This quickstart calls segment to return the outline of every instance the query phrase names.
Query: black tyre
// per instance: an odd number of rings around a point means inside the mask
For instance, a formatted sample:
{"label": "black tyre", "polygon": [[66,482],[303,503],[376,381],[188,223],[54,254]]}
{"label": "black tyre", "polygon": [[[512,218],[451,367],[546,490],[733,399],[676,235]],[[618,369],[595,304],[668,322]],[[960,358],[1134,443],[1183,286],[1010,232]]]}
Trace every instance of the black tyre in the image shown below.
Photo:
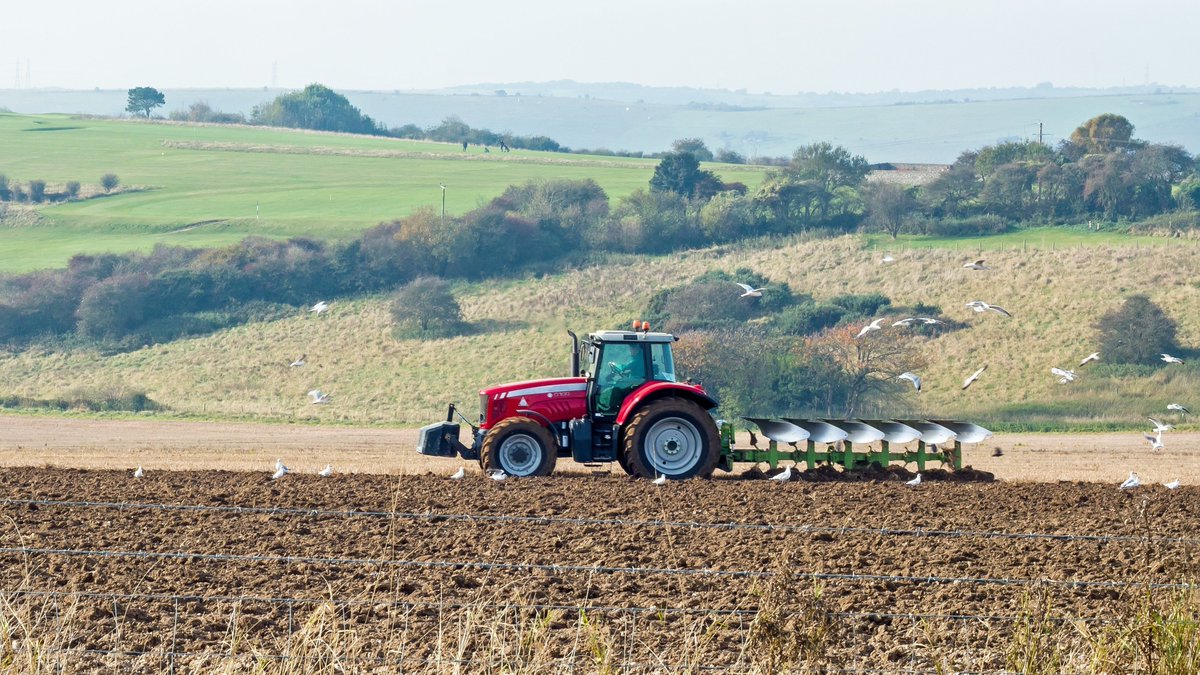
{"label": "black tyre", "polygon": [[699,405],[686,399],[667,398],[651,402],[635,413],[624,429],[623,448],[625,463],[632,474],[645,478],[665,476],[669,479],[684,479],[696,477],[709,477],[715,469],[720,456],[720,445],[718,429],[711,416]]}
{"label": "black tyre", "polygon": [[485,472],[502,471],[511,476],[548,476],[553,472],[557,457],[557,449],[553,438],[548,430],[535,420],[526,417],[516,416],[501,421],[488,431],[481,446],[480,453],[481,465]]}

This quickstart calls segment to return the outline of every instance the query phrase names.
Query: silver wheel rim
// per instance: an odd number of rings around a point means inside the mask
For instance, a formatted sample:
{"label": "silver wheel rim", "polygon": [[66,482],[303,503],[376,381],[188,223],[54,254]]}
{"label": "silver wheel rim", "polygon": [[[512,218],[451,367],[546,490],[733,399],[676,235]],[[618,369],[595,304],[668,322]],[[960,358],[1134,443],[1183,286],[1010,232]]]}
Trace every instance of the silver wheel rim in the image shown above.
{"label": "silver wheel rim", "polygon": [[646,434],[643,447],[645,457],[656,473],[671,476],[680,475],[694,468],[703,456],[703,442],[701,433],[693,423],[685,419],[677,417],[669,417],[658,421],[649,428]]}
{"label": "silver wheel rim", "polygon": [[510,475],[517,476],[527,476],[533,474],[541,463],[543,451],[538,441],[531,435],[520,433],[510,435],[501,443],[498,453],[500,468]]}

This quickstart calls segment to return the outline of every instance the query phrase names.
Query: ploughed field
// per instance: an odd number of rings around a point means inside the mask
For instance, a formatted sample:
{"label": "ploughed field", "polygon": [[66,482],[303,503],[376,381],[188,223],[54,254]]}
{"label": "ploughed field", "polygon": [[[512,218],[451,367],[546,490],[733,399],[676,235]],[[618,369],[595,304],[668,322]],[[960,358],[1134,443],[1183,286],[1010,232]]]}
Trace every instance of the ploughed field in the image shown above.
{"label": "ploughed field", "polygon": [[781,483],[733,478],[654,485],[620,476],[567,475],[497,482],[476,472],[457,482],[440,475],[289,475],[272,482],[266,472],[150,471],[138,481],[125,471],[16,467],[0,471],[0,630],[7,631],[0,655],[20,673],[33,652],[68,671],[113,668],[134,672],[229,670],[391,672],[734,670],[765,672],[809,667],[893,671],[1004,669],[1013,644],[1034,627],[1077,658],[1085,658],[1086,637],[1148,602],[1168,601],[1197,578],[1200,488],[1169,491],[1156,484],[1129,491],[1098,483],[949,482],[932,471],[918,488],[891,481]]}

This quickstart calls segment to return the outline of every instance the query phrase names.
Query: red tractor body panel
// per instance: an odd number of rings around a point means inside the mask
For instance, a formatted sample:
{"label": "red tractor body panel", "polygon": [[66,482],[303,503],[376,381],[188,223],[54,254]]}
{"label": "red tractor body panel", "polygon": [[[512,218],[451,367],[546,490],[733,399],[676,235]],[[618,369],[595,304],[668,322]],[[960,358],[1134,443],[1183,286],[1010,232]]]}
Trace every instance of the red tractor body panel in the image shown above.
{"label": "red tractor body panel", "polygon": [[583,377],[565,377],[503,384],[480,391],[483,414],[481,429],[490,429],[494,424],[523,410],[537,413],[531,416],[553,424],[588,416],[587,395],[587,379]]}
{"label": "red tractor body panel", "polygon": [[644,401],[666,395],[672,395],[693,400],[708,409],[716,408],[717,402],[707,394],[701,386],[676,382],[656,381],[651,381],[644,384],[629,394],[623,401],[615,421],[617,425],[624,425],[636,410],[640,408]]}

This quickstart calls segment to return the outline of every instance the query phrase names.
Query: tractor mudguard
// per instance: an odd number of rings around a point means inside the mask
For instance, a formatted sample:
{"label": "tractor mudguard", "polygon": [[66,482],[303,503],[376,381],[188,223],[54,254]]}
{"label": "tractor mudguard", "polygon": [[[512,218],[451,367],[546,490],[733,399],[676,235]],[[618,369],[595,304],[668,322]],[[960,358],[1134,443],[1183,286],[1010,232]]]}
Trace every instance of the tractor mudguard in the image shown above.
{"label": "tractor mudguard", "polygon": [[652,381],[646,383],[631,393],[624,399],[615,421],[615,425],[622,426],[646,401],[665,396],[676,396],[694,401],[708,411],[718,406],[718,402],[697,385],[692,385],[675,382]]}

